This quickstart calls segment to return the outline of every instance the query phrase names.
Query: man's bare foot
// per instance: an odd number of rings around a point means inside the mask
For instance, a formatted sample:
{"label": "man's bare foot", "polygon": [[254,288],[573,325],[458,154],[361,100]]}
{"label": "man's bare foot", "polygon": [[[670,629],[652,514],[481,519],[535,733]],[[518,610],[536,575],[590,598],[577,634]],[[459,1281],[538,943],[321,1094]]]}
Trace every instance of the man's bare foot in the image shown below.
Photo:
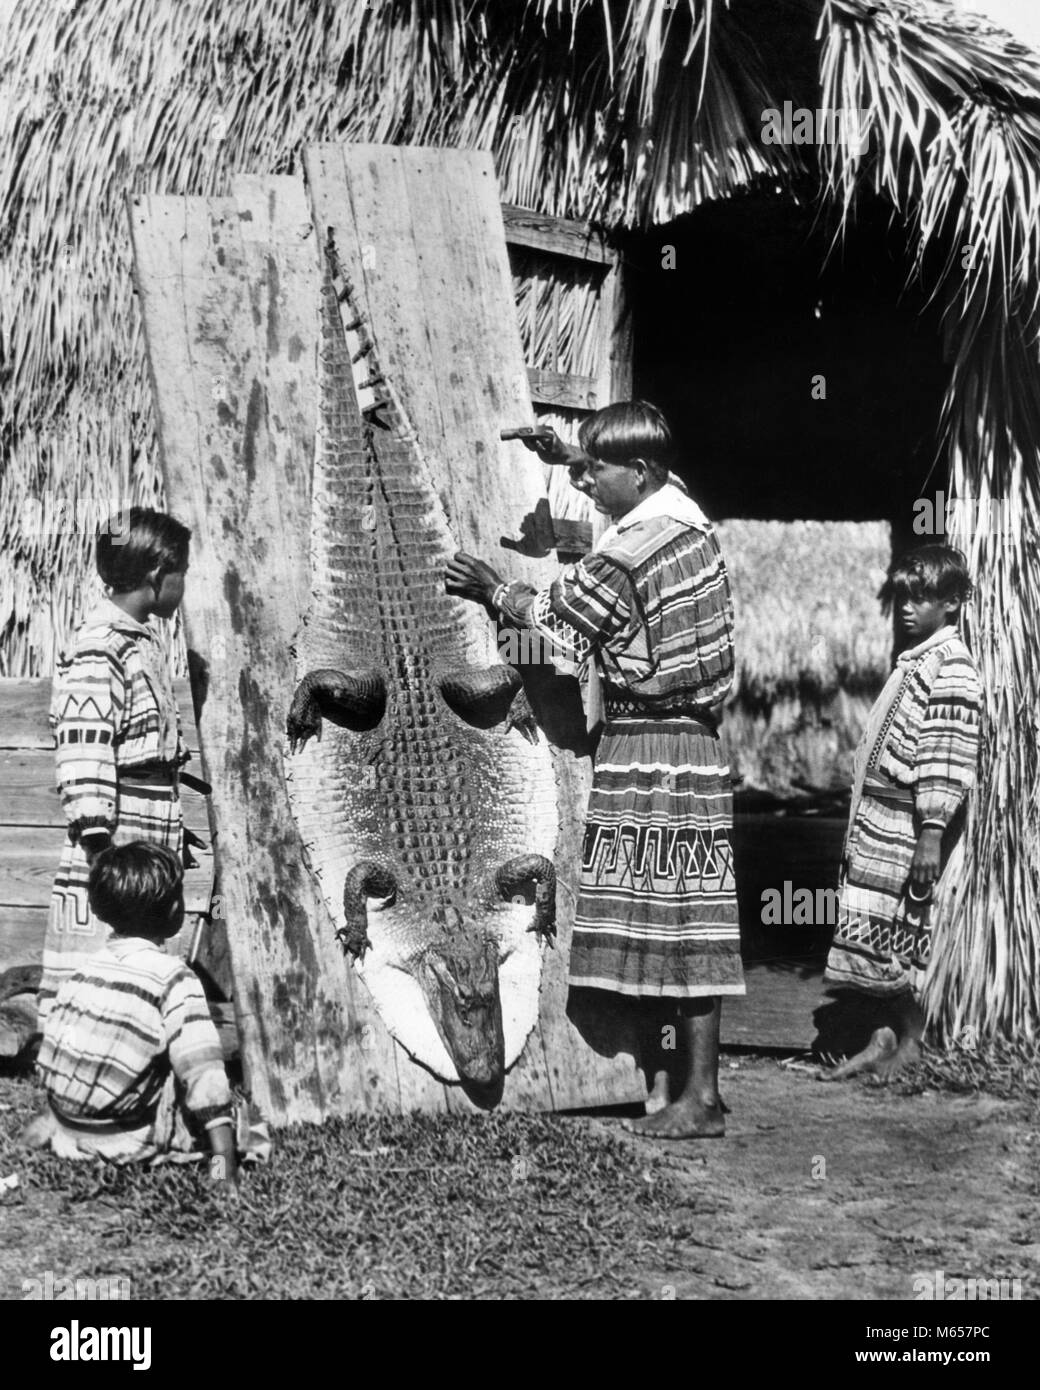
{"label": "man's bare foot", "polygon": [[647,1137],[671,1139],[715,1138],[725,1136],[725,1121],[720,1102],[707,1105],[689,1098],[682,1098],[645,1118],[625,1122],[625,1128],[634,1133]]}
{"label": "man's bare foot", "polygon": [[667,1070],[663,1069],[655,1073],[652,1087],[645,1102],[645,1114],[648,1116],[664,1109],[669,1104],[669,1078]]}
{"label": "man's bare foot", "polygon": [[857,1075],[871,1074],[886,1077],[892,1074],[889,1069],[894,1062],[900,1050],[895,1033],[891,1028],[881,1027],[873,1033],[867,1046],[860,1052],[834,1068],[822,1070],[818,1073],[818,1079],[825,1081],[843,1081]]}

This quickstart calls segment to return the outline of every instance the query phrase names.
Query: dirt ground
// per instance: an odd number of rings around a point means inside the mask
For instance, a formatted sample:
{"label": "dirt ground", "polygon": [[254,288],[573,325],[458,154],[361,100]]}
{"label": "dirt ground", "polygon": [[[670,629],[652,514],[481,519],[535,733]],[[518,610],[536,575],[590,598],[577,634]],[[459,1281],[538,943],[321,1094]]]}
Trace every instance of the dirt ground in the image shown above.
{"label": "dirt ground", "polygon": [[[670,1193],[669,1206],[681,1208],[684,1219],[667,1241],[637,1243],[630,1254],[613,1245],[609,1218],[587,1236],[600,1246],[595,1258],[621,1270],[620,1283],[597,1285],[557,1262],[544,1296],[711,1299],[913,1299],[915,1276],[941,1270],[949,1278],[1019,1279],[1026,1301],[1040,1294],[1040,1129],[1035,1102],[1013,1102],[980,1095],[961,1097],[929,1091],[914,1095],[863,1084],[824,1086],[806,1069],[773,1058],[724,1059],[723,1096],[731,1111],[724,1142],[666,1144],[625,1135],[617,1118],[564,1117],[551,1123],[583,1130],[591,1151],[620,1142],[633,1161],[625,1180]],[[39,1099],[29,1081],[0,1078],[0,1178],[20,1171],[20,1187],[0,1201],[0,1298],[21,1298],[21,1281],[49,1269],[73,1275],[105,1267],[105,1242],[122,1221],[112,1202],[81,1187],[72,1200],[33,1179],[33,1162],[20,1163],[12,1142],[17,1122]],[[169,1263],[170,1241],[160,1231],[135,1237],[135,1264]],[[519,1220],[539,1219],[533,1191]],[[501,1160],[501,1148],[488,1151],[487,1164]],[[588,1225],[575,1210],[572,1229]],[[541,1122],[522,1118],[507,1123],[534,1126]]]}
{"label": "dirt ground", "polygon": [[[696,1194],[704,1228],[691,1245],[686,1274],[661,1278],[681,1298],[912,1299],[914,1275],[944,1270],[946,1278],[1020,1278],[1023,1299],[1040,1297],[1040,1129],[1034,1107],[983,1097],[962,1098],[930,1093],[905,1097],[885,1088],[860,1084],[833,1086],[771,1061],[739,1066],[724,1076],[723,1094],[731,1109],[726,1141],[697,1152],[688,1147],[670,1149],[664,1160]],[[651,1279],[643,1284],[646,1294],[661,1296]],[[656,1145],[634,1140],[642,1153]]]}

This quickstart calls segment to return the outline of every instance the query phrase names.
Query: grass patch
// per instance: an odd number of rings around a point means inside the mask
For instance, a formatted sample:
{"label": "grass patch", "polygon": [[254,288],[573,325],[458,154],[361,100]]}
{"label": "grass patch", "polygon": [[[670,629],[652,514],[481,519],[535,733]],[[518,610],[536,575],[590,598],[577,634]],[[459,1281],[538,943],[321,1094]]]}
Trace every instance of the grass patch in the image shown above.
{"label": "grass patch", "polygon": [[965,1095],[984,1094],[1010,1101],[1028,1101],[1040,1107],[1040,1040],[1017,1043],[1000,1041],[971,1046],[956,1044],[942,1050],[932,1047],[923,1047],[920,1061],[892,1083],[901,1095],[916,1095],[928,1090]]}
{"label": "grass patch", "polygon": [[20,1173],[22,1201],[52,1193],[63,1235],[81,1227],[84,1268],[65,1260],[61,1272],[75,1276],[126,1274],[135,1298],[591,1298],[640,1296],[640,1276],[681,1267],[677,1255],[693,1228],[691,1193],[681,1193],[657,1161],[645,1159],[599,1124],[577,1119],[517,1115],[363,1117],[279,1131],[272,1163],[246,1173],[237,1203],[213,1196],[203,1173],[170,1167],[152,1171],[68,1164],[14,1147],[19,1124],[38,1103],[40,1092],[28,1083],[0,1082],[0,1095],[11,1108],[0,1115],[0,1165]]}

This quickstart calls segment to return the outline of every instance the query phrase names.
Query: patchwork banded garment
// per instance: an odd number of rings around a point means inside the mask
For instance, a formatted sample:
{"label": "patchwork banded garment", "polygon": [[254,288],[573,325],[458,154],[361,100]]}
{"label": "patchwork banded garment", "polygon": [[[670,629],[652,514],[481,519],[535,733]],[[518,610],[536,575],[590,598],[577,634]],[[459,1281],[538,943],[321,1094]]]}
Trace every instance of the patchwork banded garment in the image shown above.
{"label": "patchwork banded garment", "polygon": [[943,864],[962,828],[964,800],[975,781],[981,709],[980,687],[972,655],[952,626],[946,626],[901,656],[872,711],[856,755],[854,788],[839,891],[839,916],[824,981],[881,996],[920,990],[931,953],[933,925],[930,896],[917,901],[909,888],[909,875],[921,827],[931,825],[942,831]]}
{"label": "patchwork banded garment", "polygon": [[696,503],[668,483],[610,527],[588,556],[564,570],[552,586],[538,593],[521,584],[507,585],[497,602],[504,620],[537,630],[559,669],[573,671],[593,661],[603,686],[605,723],[595,762],[570,960],[569,983],[640,997],[680,998],[744,994],[731,840],[732,796],[729,771],[721,759],[717,731],[721,706],[734,678],[732,607],[726,569],[713,528]]}
{"label": "patchwork banded garment", "polygon": [[[142,839],[181,851],[182,821],[175,771],[190,757],[183,741],[170,672],[160,638],[151,626],[137,622],[107,598],[90,614],[77,633],[71,651],[59,661],[53,687],[50,721],[55,737],[57,782],[67,823],[67,833],[51,897],[39,1003],[42,1026],[61,981],[103,947],[109,929],[91,913],[87,899],[89,865],[86,847],[92,833],[110,836],[116,845]],[[169,781],[133,782],[134,768],[169,768]]]}

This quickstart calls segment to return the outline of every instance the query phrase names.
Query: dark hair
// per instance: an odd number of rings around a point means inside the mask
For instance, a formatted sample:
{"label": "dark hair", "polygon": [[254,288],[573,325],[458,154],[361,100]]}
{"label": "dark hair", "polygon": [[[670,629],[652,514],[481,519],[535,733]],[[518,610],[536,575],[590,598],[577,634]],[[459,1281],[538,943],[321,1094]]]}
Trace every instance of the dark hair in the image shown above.
{"label": "dark hair", "polygon": [[187,569],[191,530],[170,515],[152,509],[134,506],[126,512],[116,514],[101,528],[97,540],[96,563],[101,579],[116,593],[125,593],[140,588],[149,573],[158,568],[161,580],[165,574],[181,572]]}
{"label": "dark hair", "polygon": [[150,842],[137,841],[102,851],[93,862],[88,879],[88,899],[93,913],[120,935],[148,934],[152,928],[166,924],[182,892],[183,870],[179,856],[172,849]]}
{"label": "dark hair", "polygon": [[673,451],[672,433],[664,416],[656,406],[641,400],[615,402],[585,418],[579,429],[579,445],[586,454],[608,463],[627,464],[640,457],[650,465],[650,473],[660,481],[667,476]]}
{"label": "dark hair", "polygon": [[924,599],[945,603],[962,603],[972,596],[973,585],[969,575],[966,558],[960,550],[942,544],[928,544],[905,553],[890,564],[885,582],[879,592],[884,612],[888,613],[901,595],[906,594],[915,602]]}

